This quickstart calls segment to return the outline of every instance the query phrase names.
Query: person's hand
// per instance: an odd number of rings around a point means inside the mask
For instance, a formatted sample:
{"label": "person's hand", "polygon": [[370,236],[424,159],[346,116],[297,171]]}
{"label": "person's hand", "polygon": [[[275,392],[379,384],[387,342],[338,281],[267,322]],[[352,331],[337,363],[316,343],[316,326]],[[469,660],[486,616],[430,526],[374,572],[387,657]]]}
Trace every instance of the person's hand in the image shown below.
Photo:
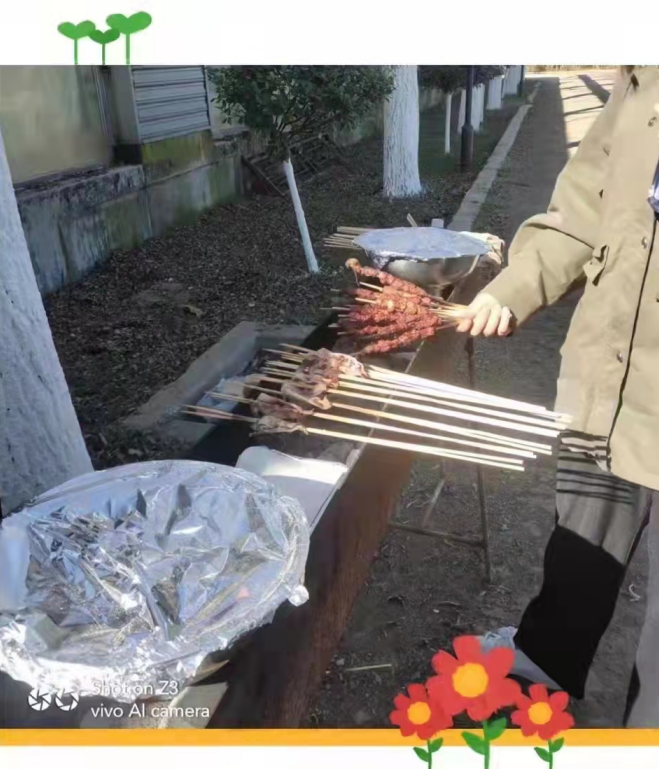
{"label": "person's hand", "polygon": [[463,312],[461,321],[457,327],[457,331],[464,333],[469,332],[473,336],[483,335],[487,337],[495,335],[502,337],[509,335],[512,331],[513,317],[509,308],[502,306],[492,295],[485,293],[479,293],[467,309]]}

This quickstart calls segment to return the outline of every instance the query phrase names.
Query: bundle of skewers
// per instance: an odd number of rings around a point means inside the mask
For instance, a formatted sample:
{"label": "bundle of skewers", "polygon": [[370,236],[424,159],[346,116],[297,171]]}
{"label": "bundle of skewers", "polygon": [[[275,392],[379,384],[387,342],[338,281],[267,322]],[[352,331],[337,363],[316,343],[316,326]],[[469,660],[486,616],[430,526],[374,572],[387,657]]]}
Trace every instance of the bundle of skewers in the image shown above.
{"label": "bundle of skewers", "polygon": [[362,266],[357,259],[351,258],[345,264],[354,273],[356,286],[336,289],[335,293],[341,294],[341,305],[329,308],[339,313],[338,324],[339,336],[344,337],[350,342],[350,349],[358,355],[387,353],[413,344],[433,336],[437,331],[457,325],[466,307],[430,295],[419,286],[372,267]]}
{"label": "bundle of skewers", "polygon": [[[183,411],[185,416],[207,420],[238,420],[248,423],[256,434],[298,432],[442,457],[518,471],[524,470],[524,460],[553,453],[551,443],[536,440],[534,436],[552,440],[569,425],[569,417],[537,406],[363,364],[354,357],[325,350],[313,351],[293,345],[282,345],[282,350],[268,350],[272,355],[258,372],[247,378],[241,395],[218,392],[209,393],[218,403],[236,402],[249,404],[252,416],[237,414],[218,407],[187,406]],[[364,434],[320,427],[316,420],[369,430]],[[382,437],[382,433],[395,433],[394,438]],[[356,405],[364,401],[372,407]]]}

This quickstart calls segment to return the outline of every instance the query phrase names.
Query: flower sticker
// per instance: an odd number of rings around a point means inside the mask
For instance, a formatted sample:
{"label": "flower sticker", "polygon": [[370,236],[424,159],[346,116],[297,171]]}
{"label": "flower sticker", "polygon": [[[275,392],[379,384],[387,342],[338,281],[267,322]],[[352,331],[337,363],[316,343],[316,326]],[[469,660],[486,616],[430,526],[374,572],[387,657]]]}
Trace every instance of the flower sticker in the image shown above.
{"label": "flower sticker", "polygon": [[521,693],[520,685],[507,677],[514,663],[514,652],[510,649],[500,648],[483,653],[478,638],[465,636],[454,640],[455,657],[441,650],[433,657],[432,666],[438,675],[430,679],[427,684],[430,695],[441,702],[446,711],[452,716],[465,711],[473,721],[486,721],[499,709],[516,703]]}
{"label": "flower sticker", "polygon": [[512,723],[519,726],[525,737],[537,736],[549,743],[547,749],[541,748],[535,748],[536,754],[552,768],[554,755],[563,747],[564,740],[558,736],[574,726],[574,719],[566,710],[569,703],[569,696],[564,692],[556,692],[550,695],[544,685],[534,684],[529,689],[529,696],[520,695],[517,705],[518,709],[511,716]]}
{"label": "flower sticker", "polygon": [[437,737],[439,732],[452,726],[452,718],[446,714],[440,703],[431,698],[426,687],[421,684],[411,684],[407,690],[408,695],[400,694],[394,700],[395,709],[390,715],[390,722],[399,727],[401,732],[404,737],[416,736],[426,741],[427,750],[418,747],[414,749],[417,756],[431,767],[434,754],[439,751],[443,743],[442,739]]}

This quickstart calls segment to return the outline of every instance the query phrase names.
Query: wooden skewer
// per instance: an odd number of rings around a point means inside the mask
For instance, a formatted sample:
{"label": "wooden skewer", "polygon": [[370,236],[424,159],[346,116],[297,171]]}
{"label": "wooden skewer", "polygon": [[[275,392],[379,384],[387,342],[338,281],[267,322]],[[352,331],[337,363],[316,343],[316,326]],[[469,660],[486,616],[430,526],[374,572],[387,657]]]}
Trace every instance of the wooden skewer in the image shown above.
{"label": "wooden skewer", "polygon": [[[499,446],[495,444],[491,444],[452,438],[446,436],[429,434],[416,430],[412,430],[360,419],[354,419],[319,411],[312,414],[313,418],[335,421],[366,427],[372,429],[377,429],[441,441],[499,452],[517,457],[535,458],[536,456],[533,452],[520,449]],[[504,458],[508,461],[521,464],[522,460]],[[488,458],[498,458],[493,456]]]}
{"label": "wooden skewer", "polygon": [[[441,441],[508,454],[514,457],[520,457],[535,458],[536,454],[529,450],[515,447],[501,446],[491,443],[465,440],[413,430],[361,419],[355,419],[320,411],[316,411],[312,416],[316,418],[361,426],[373,429],[377,429]],[[257,404],[256,400],[233,395],[214,392],[208,394],[220,401],[226,400],[248,404]],[[201,407],[190,407],[215,414],[220,410]],[[513,463],[522,463],[521,459],[498,458]],[[497,459],[496,455],[487,458]],[[282,399],[278,399],[282,403],[286,402]]]}
{"label": "wooden skewer", "polygon": [[414,452],[422,453],[465,461],[474,462],[495,467],[520,471],[524,470],[523,465],[508,464],[503,461],[495,461],[462,456],[455,453],[445,451],[432,447],[417,444],[381,439],[368,436],[361,436],[333,431],[314,428],[306,428],[307,433],[337,438],[344,440],[377,445],[385,447]]}
{"label": "wooden skewer", "polygon": [[460,427],[443,423],[397,414],[390,411],[382,411],[341,403],[333,403],[331,407],[394,421],[424,427],[432,430],[470,437],[506,446],[544,454],[551,455],[552,450],[550,445],[508,437],[486,431]]}
{"label": "wooden skewer", "polygon": [[[458,392],[434,390],[421,388],[410,390],[403,383],[385,379],[379,380],[341,374],[342,386],[370,392],[396,395],[406,399],[442,403],[446,405],[452,405],[472,411],[477,405],[504,408],[497,400],[492,401],[488,395],[481,396],[478,392],[464,388],[457,388]],[[562,429],[563,420],[560,415],[540,407],[531,406],[530,413],[540,418],[526,417],[515,414],[503,414],[492,410],[493,415],[499,414],[515,421],[526,421],[530,419],[530,423],[542,425],[555,424],[557,429]],[[504,406],[512,410],[527,411],[526,404],[522,403],[518,406]],[[273,361],[273,365],[281,365],[292,372],[294,366]],[[457,404],[446,404],[446,401],[457,401]],[[483,413],[488,413],[486,409]]]}
{"label": "wooden skewer", "polygon": [[[410,375],[397,373],[380,367],[370,365],[366,367],[368,375],[376,379],[383,379],[389,381],[395,380],[401,383],[407,383],[413,387],[417,386],[441,391],[446,390],[458,393],[475,394],[477,391],[424,379]],[[500,402],[503,406],[520,407],[516,410],[525,410],[547,414],[559,418],[563,421],[571,418],[566,415],[550,411],[544,407],[478,392],[478,394],[485,400]]]}
{"label": "wooden skewer", "polygon": [[[433,403],[450,406],[472,412],[519,422],[536,425],[543,427],[560,429],[554,421],[517,414],[505,413],[494,409],[454,402],[424,395],[418,395],[398,389],[392,388],[388,393],[400,398],[418,402]],[[349,382],[343,382],[343,386],[361,391],[379,394],[384,394],[381,388]],[[329,392],[336,392],[338,388],[334,388]]]}
{"label": "wooden skewer", "polygon": [[392,398],[337,390],[333,392],[332,397],[354,397],[360,399],[386,403],[417,411],[421,411],[473,422],[477,422],[507,429],[554,438],[558,436],[560,430],[537,427],[532,425],[521,424],[505,420],[492,418],[484,416],[447,409],[413,403]]}

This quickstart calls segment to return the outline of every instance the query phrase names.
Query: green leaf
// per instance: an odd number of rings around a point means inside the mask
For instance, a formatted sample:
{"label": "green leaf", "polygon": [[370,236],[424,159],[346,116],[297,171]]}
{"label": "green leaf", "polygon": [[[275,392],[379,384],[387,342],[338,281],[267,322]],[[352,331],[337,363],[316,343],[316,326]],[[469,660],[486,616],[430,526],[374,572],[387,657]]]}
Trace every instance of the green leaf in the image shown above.
{"label": "green leaf", "polygon": [[430,757],[429,753],[425,750],[419,747],[414,747],[414,751],[419,758],[428,764],[430,761]]}
{"label": "green leaf", "polygon": [[106,22],[109,27],[125,35],[129,35],[143,30],[150,26],[152,22],[152,18],[147,12],[138,12],[128,17],[123,14],[113,14],[107,17]]}
{"label": "green leaf", "polygon": [[551,739],[548,744],[551,753],[557,753],[563,747],[564,743],[564,738],[560,738],[552,742]]}
{"label": "green leaf", "polygon": [[507,723],[506,718],[500,718],[490,722],[486,722],[484,725],[484,732],[485,736],[488,741],[493,741],[499,738],[505,731],[507,727]]}
{"label": "green leaf", "polygon": [[551,761],[551,756],[548,750],[544,749],[545,748],[536,747],[534,750],[539,757],[544,761],[548,763],[552,762]]}
{"label": "green leaf", "polygon": [[441,738],[436,739],[436,740],[429,742],[429,749],[431,753],[435,753],[439,751],[443,744],[443,739]]}
{"label": "green leaf", "polygon": [[72,40],[79,40],[90,35],[96,28],[94,22],[90,21],[84,21],[75,25],[69,22],[65,22],[59,25],[57,29],[64,36]]}
{"label": "green leaf", "polygon": [[467,732],[463,732],[462,736],[468,747],[480,755],[485,755],[487,748],[487,744],[484,739],[474,734]]}
{"label": "green leaf", "polygon": [[99,44],[104,45],[115,41],[119,38],[121,33],[117,30],[111,29],[105,30],[107,31],[96,30],[90,33],[89,38]]}

